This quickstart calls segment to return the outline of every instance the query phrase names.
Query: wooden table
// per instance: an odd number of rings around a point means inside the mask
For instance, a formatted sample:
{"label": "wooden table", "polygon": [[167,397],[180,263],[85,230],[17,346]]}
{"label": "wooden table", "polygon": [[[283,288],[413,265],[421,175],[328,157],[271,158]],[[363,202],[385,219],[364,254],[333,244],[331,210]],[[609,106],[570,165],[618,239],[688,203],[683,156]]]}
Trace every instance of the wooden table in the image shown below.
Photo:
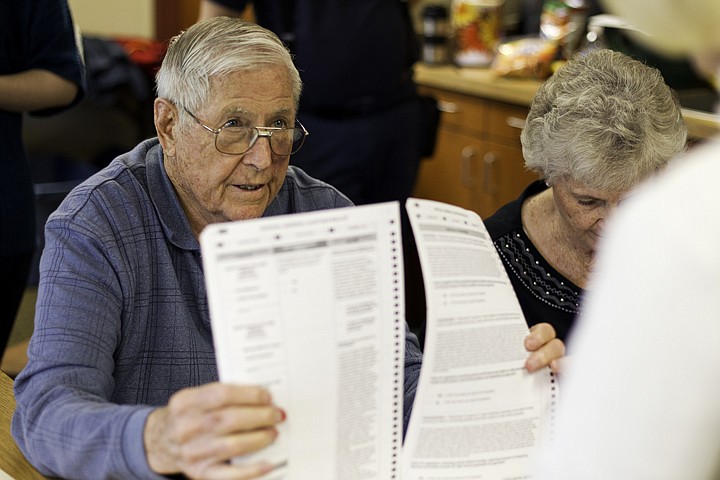
{"label": "wooden table", "polygon": [[10,433],[10,428],[12,416],[15,409],[15,401],[13,391],[13,382],[4,372],[0,371],[0,472],[4,473],[14,480],[27,480],[44,479],[48,478],[41,474],[33,467],[28,462],[18,448]]}

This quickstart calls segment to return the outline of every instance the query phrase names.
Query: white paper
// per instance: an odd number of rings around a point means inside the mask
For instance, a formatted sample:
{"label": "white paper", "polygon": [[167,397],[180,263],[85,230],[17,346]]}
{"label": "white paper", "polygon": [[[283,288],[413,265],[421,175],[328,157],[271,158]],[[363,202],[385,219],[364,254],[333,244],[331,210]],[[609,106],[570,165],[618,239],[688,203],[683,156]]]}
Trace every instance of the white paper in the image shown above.
{"label": "white paper", "polygon": [[1,469],[0,470],[0,480],[15,480],[13,476],[12,478],[11,476]]}
{"label": "white paper", "polygon": [[408,199],[406,206],[417,244],[426,291],[427,321],[423,363],[420,380],[403,452],[404,480],[462,480],[473,479],[504,480],[529,479],[539,442],[547,441],[556,392],[554,380],[549,370],[529,374],[523,367],[528,354],[522,345],[528,329],[514,291],[481,219],[476,213],[446,204],[426,200]]}
{"label": "white paper", "polygon": [[269,389],[276,404],[286,410],[288,419],[279,426],[279,437],[271,447],[236,461],[267,460],[278,466],[264,479],[329,480],[399,479],[399,455],[402,438],[402,400],[404,353],[404,310],[403,267],[398,202],[374,205],[330,210],[211,225],[200,235],[220,380],[226,382],[263,385]]}

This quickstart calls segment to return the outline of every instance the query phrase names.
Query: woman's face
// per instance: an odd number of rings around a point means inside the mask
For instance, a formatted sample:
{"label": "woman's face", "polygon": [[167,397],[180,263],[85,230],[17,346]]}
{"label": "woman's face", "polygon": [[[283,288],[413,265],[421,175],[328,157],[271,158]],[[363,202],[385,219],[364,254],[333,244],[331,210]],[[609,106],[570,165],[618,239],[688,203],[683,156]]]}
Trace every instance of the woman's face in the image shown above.
{"label": "woman's face", "polygon": [[588,187],[581,183],[566,178],[555,181],[553,185],[553,195],[555,204],[561,219],[562,224],[576,248],[585,253],[594,253],[598,239],[602,236],[605,221],[625,195],[627,191],[608,191]]}

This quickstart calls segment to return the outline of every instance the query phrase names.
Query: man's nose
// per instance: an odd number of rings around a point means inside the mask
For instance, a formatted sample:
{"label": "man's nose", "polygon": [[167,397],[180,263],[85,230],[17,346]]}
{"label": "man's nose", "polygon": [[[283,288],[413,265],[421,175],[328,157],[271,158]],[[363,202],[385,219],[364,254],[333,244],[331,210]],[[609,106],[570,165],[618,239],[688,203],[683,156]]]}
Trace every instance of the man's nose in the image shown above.
{"label": "man's nose", "polygon": [[270,144],[270,137],[259,136],[251,148],[244,154],[242,162],[247,165],[254,167],[257,170],[263,170],[269,167],[272,163],[272,157],[273,153]]}

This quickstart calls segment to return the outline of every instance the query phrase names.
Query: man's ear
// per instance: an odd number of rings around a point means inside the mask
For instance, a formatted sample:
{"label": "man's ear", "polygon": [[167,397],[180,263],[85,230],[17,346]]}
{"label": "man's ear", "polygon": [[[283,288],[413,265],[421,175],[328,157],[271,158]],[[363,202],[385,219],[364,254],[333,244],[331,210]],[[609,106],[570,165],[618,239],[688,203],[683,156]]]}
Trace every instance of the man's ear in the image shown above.
{"label": "man's ear", "polygon": [[157,98],[154,103],[154,121],[159,140],[162,146],[164,153],[169,156],[173,156],[175,153],[176,136],[178,133],[176,129],[179,123],[179,113],[175,104],[166,99],[161,98]]}

